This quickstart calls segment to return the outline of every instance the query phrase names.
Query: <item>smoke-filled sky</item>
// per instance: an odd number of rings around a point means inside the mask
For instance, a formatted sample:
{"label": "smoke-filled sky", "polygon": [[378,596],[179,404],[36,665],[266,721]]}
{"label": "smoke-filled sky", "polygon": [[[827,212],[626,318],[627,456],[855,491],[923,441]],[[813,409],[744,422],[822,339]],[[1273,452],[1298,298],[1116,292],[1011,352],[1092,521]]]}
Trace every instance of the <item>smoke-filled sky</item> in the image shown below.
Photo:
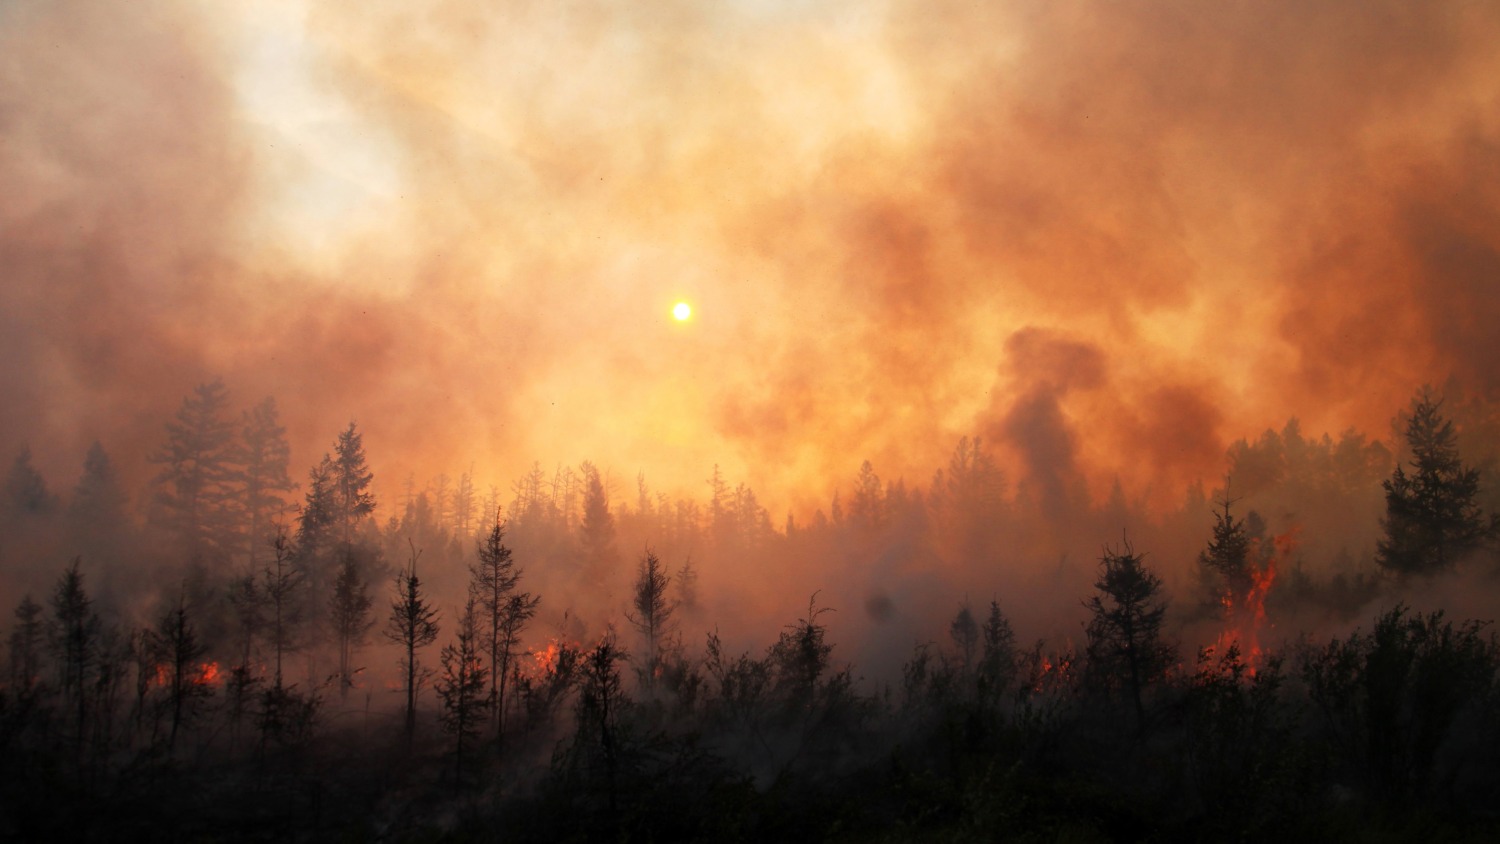
{"label": "smoke-filled sky", "polygon": [[[922,483],[965,433],[980,435],[1041,490],[1085,479],[1098,497],[1117,475],[1130,495],[1175,502],[1190,479],[1219,475],[1226,443],[1298,415],[1309,432],[1357,427],[1381,438],[1416,385],[1449,379],[1492,396],[1500,387],[1500,49],[1500,5],[1480,2],[652,2],[96,2],[0,0],[0,447],[30,446],[53,483],[69,483],[94,438],[138,477],[167,417],[193,385],[222,375],[241,407],[274,393],[305,468],[353,418],[381,477],[463,472],[504,484],[531,464],[589,460],[699,497],[714,462],[754,487],[773,511],[817,507],[869,457],[883,477]],[[676,324],[668,311],[679,298],[694,305],[694,319]]]}

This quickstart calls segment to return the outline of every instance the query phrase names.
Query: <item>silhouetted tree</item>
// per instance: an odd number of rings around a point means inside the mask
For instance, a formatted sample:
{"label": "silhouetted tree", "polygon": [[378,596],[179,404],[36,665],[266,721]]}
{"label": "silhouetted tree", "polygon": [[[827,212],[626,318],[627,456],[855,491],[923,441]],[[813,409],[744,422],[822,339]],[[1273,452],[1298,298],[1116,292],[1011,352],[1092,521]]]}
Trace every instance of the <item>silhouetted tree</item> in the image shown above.
{"label": "silhouetted tree", "polygon": [[414,738],[416,729],[416,701],[418,689],[426,676],[419,666],[418,651],[434,642],[439,632],[438,621],[439,613],[423,595],[417,571],[418,552],[412,545],[409,566],[395,577],[396,596],[391,603],[391,610],[383,635],[402,648],[401,667],[403,671],[406,695],[405,730],[409,747]]}
{"label": "silhouetted tree", "polygon": [[1234,500],[1229,497],[1227,489],[1221,502],[1221,511],[1216,512],[1212,538],[1198,559],[1200,565],[1216,583],[1216,598],[1221,605],[1238,605],[1251,590],[1253,583],[1250,555],[1251,543],[1244,521],[1233,517],[1231,509]]}
{"label": "silhouetted tree", "polygon": [[459,536],[466,538],[472,535],[474,514],[476,503],[476,493],[472,476],[473,472],[472,467],[460,477],[453,496],[453,516],[454,526]]}
{"label": "silhouetted tree", "polygon": [[664,638],[670,633],[675,606],[666,595],[672,580],[657,556],[648,548],[640,561],[637,577],[633,589],[632,612],[627,612],[626,617],[641,634],[646,644],[646,661],[642,667],[641,678],[649,694],[652,690],[661,662],[661,648]]}
{"label": "silhouetted tree", "polygon": [[458,622],[455,641],[443,647],[440,656],[442,671],[434,686],[442,702],[441,720],[444,730],[455,738],[455,767],[458,775],[462,777],[465,747],[477,737],[493,699],[485,690],[490,680],[482,659],[477,623],[475,599],[471,595]]}
{"label": "silhouetted tree", "polygon": [[52,599],[52,617],[49,632],[49,643],[61,673],[61,690],[65,705],[73,711],[75,751],[81,755],[85,736],[89,683],[99,655],[99,641],[102,625],[84,586],[84,579],[80,569],[80,559],[75,558],[56,585]]}
{"label": "silhouetted tree", "polygon": [[24,596],[14,611],[15,623],[8,638],[10,682],[12,688],[23,694],[30,694],[38,685],[40,678],[40,659],[44,643],[43,608],[28,595]]}
{"label": "silhouetted tree", "polygon": [[826,642],[827,627],[817,620],[832,609],[816,607],[816,592],[810,597],[808,615],[786,628],[767,654],[775,675],[775,688],[790,710],[801,710],[809,708],[815,700],[818,682],[828,667],[833,645]]}
{"label": "silhouetted tree", "polygon": [[592,758],[596,751],[602,764],[609,814],[612,821],[618,814],[619,720],[628,700],[625,696],[617,663],[628,658],[628,653],[617,645],[612,631],[592,649],[584,654],[579,680],[575,749],[584,751],[585,758]]}
{"label": "silhouetted tree", "polygon": [[273,554],[271,560],[261,573],[262,583],[261,591],[270,609],[269,630],[274,656],[274,689],[283,689],[283,656],[297,649],[302,619],[300,593],[305,578],[294,557],[291,545],[284,528],[279,527],[271,543]]}
{"label": "silhouetted tree", "polygon": [[960,608],[950,625],[949,634],[962,659],[963,672],[967,677],[974,664],[975,652],[980,640],[980,628],[966,602]]}
{"label": "silhouetted tree", "polygon": [[5,480],[5,503],[12,513],[20,515],[38,515],[52,512],[56,507],[56,499],[47,488],[45,481],[32,464],[32,456],[29,447],[23,447],[14,460]]}
{"label": "silhouetted tree", "polygon": [[167,441],[147,459],[164,467],[156,479],[156,519],[177,538],[190,558],[200,558],[223,551],[232,530],[232,503],[239,474],[235,464],[234,426],[225,416],[229,399],[228,392],[222,380],[200,385],[184,400],[173,421],[167,424]]}
{"label": "silhouetted tree", "polygon": [[334,476],[334,463],[326,454],[310,471],[304,502],[298,515],[296,541],[297,556],[306,564],[316,565],[323,557],[335,540],[338,522]]}
{"label": "silhouetted tree", "polygon": [[999,699],[1014,680],[1017,672],[1017,652],[1014,633],[1011,624],[1001,611],[998,601],[992,599],[982,630],[982,648],[979,665],[978,680],[981,697],[993,703]]}
{"label": "silhouetted tree", "polygon": [[339,654],[338,674],[341,698],[346,698],[349,689],[353,687],[354,657],[357,649],[365,644],[366,635],[375,622],[370,613],[373,601],[353,549],[345,549],[329,603],[329,615]]}
{"label": "silhouetted tree", "polygon": [[698,571],[693,567],[691,558],[688,557],[672,578],[676,588],[675,600],[677,605],[686,610],[691,611],[697,607],[698,591]]}
{"label": "silhouetted tree", "polygon": [[478,562],[470,566],[469,594],[477,602],[480,615],[481,644],[488,652],[491,693],[495,701],[494,719],[497,737],[502,734],[505,696],[503,688],[509,673],[512,646],[501,633],[510,598],[515,593],[521,573],[513,561],[511,549],[505,545],[505,525],[497,509],[494,523],[482,541],[477,543]]}
{"label": "silhouetted tree", "polygon": [[883,528],[889,519],[884,488],[870,461],[866,459],[861,466],[855,482],[854,491],[850,501],[847,518],[858,528],[868,533],[873,533]]}
{"label": "silhouetted tree", "polygon": [[1465,465],[1459,457],[1453,423],[1439,414],[1442,402],[1424,388],[1413,400],[1404,435],[1411,452],[1411,475],[1399,465],[1390,479],[1383,482],[1386,495],[1386,517],[1381,521],[1385,536],[1378,541],[1376,559],[1383,568],[1399,575],[1430,574],[1445,570],[1495,533],[1495,517],[1485,517],[1476,502],[1481,474],[1477,469]]}
{"label": "silhouetted tree", "polygon": [[585,486],[583,519],[580,528],[580,536],[589,567],[596,576],[613,568],[617,555],[614,544],[616,532],[613,516],[610,511],[607,495],[600,472],[592,463],[586,462],[582,465]]}
{"label": "silhouetted tree", "polygon": [[289,506],[282,495],[296,487],[287,474],[290,450],[284,426],[280,425],[276,401],[270,396],[244,414],[241,426],[242,451],[239,459],[243,466],[243,510],[247,533],[249,562],[252,569],[257,566],[259,553],[266,541],[266,535],[274,522]]}
{"label": "silhouetted tree", "polygon": [[127,498],[111,461],[97,440],[90,447],[85,457],[83,471],[75,488],[68,515],[74,530],[89,537],[96,548],[104,541],[118,543],[127,524],[126,507]]}
{"label": "silhouetted tree", "polygon": [[1092,615],[1086,629],[1088,666],[1091,678],[1106,691],[1121,690],[1133,706],[1138,729],[1145,729],[1144,689],[1162,677],[1174,658],[1174,648],[1163,639],[1161,630],[1166,611],[1161,579],[1145,567],[1142,555],[1136,553],[1127,541],[1119,552],[1106,548],[1100,562],[1100,575],[1095,584],[1097,594],[1084,603]]}
{"label": "silhouetted tree", "polygon": [[186,601],[180,597],[175,606],[163,612],[148,639],[153,661],[166,668],[166,689],[170,719],[168,751],[174,750],[179,729],[191,723],[203,701],[213,694],[212,686],[205,682],[199,662],[207,652],[207,647],[202,643],[190,618]]}
{"label": "silhouetted tree", "polygon": [[360,520],[372,514],[376,505],[375,497],[369,490],[373,477],[366,464],[366,459],[362,443],[362,435],[357,432],[355,423],[351,422],[348,428],[340,434],[336,443],[333,464],[333,509],[341,540],[347,546],[352,542],[353,532]]}
{"label": "silhouetted tree", "polygon": [[[1376,798],[1389,805],[1428,796],[1443,748],[1466,710],[1492,711],[1493,701],[1488,692],[1494,687],[1500,655],[1494,638],[1481,634],[1486,623],[1471,621],[1456,625],[1440,611],[1425,615],[1411,613],[1400,604],[1378,618],[1370,635],[1357,632],[1323,647],[1304,650],[1300,656],[1301,675],[1322,722],[1325,737],[1348,768],[1346,772],[1366,782]],[[1448,762],[1455,767],[1465,764],[1461,752]]]}

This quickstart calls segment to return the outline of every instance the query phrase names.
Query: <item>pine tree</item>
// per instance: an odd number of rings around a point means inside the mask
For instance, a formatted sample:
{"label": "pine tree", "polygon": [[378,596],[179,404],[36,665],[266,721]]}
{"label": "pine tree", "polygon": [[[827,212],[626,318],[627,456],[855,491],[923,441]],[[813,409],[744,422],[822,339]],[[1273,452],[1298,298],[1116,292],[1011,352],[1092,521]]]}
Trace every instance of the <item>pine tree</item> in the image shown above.
{"label": "pine tree", "polygon": [[1387,512],[1381,523],[1385,535],[1377,542],[1377,562],[1387,570],[1401,576],[1443,572],[1496,533],[1496,516],[1486,516],[1477,505],[1480,471],[1464,464],[1459,456],[1454,425],[1440,414],[1441,403],[1425,387],[1413,400],[1404,435],[1411,453],[1411,474],[1398,465],[1392,477],[1384,482]]}
{"label": "pine tree", "polygon": [[262,584],[261,591],[271,612],[267,621],[274,657],[274,691],[279,693],[285,688],[283,682],[283,660],[285,655],[297,649],[302,617],[301,589],[305,581],[304,573],[298,565],[290,542],[284,529],[279,527],[272,541],[272,559],[261,572]]}
{"label": "pine tree", "polygon": [[354,530],[362,519],[372,514],[376,506],[376,500],[369,488],[374,476],[367,467],[361,434],[357,432],[355,423],[351,421],[349,427],[339,435],[335,448],[332,477],[333,485],[333,510],[340,533],[340,538],[346,547],[352,542]]}
{"label": "pine tree", "polygon": [[46,482],[32,464],[32,456],[29,447],[23,447],[16,457],[6,478],[4,492],[5,504],[10,512],[17,515],[44,515],[56,509],[57,501],[47,488]]}
{"label": "pine tree", "polygon": [[611,630],[600,643],[583,655],[576,708],[577,727],[574,740],[576,749],[591,756],[596,749],[602,761],[610,818],[618,813],[619,721],[629,702],[624,693],[617,662],[628,659],[628,653],[616,645],[614,634]]}
{"label": "pine tree", "polygon": [[289,506],[281,494],[294,490],[295,485],[288,476],[288,465],[290,452],[285,429],[280,423],[274,398],[268,397],[244,414],[241,425],[242,451],[239,459],[243,465],[243,507],[250,565],[254,570],[271,525]]}
{"label": "pine tree", "polygon": [[960,608],[950,625],[949,634],[961,656],[964,675],[967,677],[974,663],[975,651],[979,644],[980,636],[980,628],[966,602]]}
{"label": "pine tree", "polygon": [[200,385],[184,400],[173,421],[167,424],[167,441],[149,460],[164,467],[156,479],[156,520],[175,536],[189,558],[199,559],[222,553],[233,530],[232,510],[235,484],[240,476],[235,464],[234,426],[225,418],[229,397],[222,380]]}
{"label": "pine tree", "polygon": [[1252,588],[1253,580],[1250,556],[1251,543],[1244,521],[1233,517],[1231,509],[1234,500],[1229,498],[1226,485],[1226,491],[1221,503],[1222,511],[1216,512],[1212,538],[1207,547],[1199,556],[1199,564],[1218,584],[1218,598],[1221,603],[1239,604]]}
{"label": "pine tree", "polygon": [[155,628],[148,635],[149,649],[155,663],[167,667],[167,691],[170,710],[170,728],[167,751],[173,751],[180,728],[189,725],[198,713],[202,702],[213,694],[212,686],[204,682],[199,662],[207,652],[207,647],[199,638],[195,627],[191,621],[185,600],[180,597],[176,604],[161,615]]}
{"label": "pine tree", "polygon": [[656,555],[648,548],[641,560],[633,590],[633,613],[627,612],[627,619],[642,635],[646,644],[646,661],[642,669],[641,676],[648,695],[652,692],[656,675],[660,667],[663,642],[672,629],[675,604],[666,596],[672,579]]}
{"label": "pine tree", "polygon": [[27,594],[14,611],[15,625],[8,637],[10,680],[11,687],[23,695],[28,695],[36,688],[40,680],[40,663],[44,632],[42,616],[43,608]]}
{"label": "pine tree", "polygon": [[591,463],[586,462],[581,466],[585,484],[584,511],[580,534],[589,569],[597,577],[612,569],[617,559],[617,553],[614,545],[616,530],[613,516],[610,511],[607,495],[599,470]]}
{"label": "pine tree", "polygon": [[462,776],[465,748],[479,733],[493,699],[485,690],[490,681],[482,659],[475,601],[471,595],[466,604],[464,612],[459,618],[455,641],[445,646],[440,655],[442,670],[435,687],[443,706],[441,720],[444,730],[454,737],[456,771]]}
{"label": "pine tree", "polygon": [[125,525],[126,495],[110,459],[99,442],[95,441],[86,453],[82,474],[75,488],[69,510],[71,517],[76,524],[89,527],[101,535],[114,536]]}
{"label": "pine tree", "polygon": [[417,562],[419,554],[413,545],[409,567],[396,576],[396,596],[391,603],[391,610],[384,633],[387,638],[401,647],[403,652],[400,664],[404,674],[406,701],[405,729],[409,747],[415,736],[417,691],[427,677],[420,667],[418,651],[434,642],[439,632],[438,612],[422,594],[421,583],[417,573]]}
{"label": "pine tree", "polygon": [[497,509],[494,524],[482,541],[477,544],[478,563],[471,566],[469,592],[478,609],[480,644],[488,653],[491,695],[494,700],[494,725],[497,737],[503,738],[506,686],[520,630],[530,615],[517,619],[514,613],[535,609],[537,600],[525,593],[518,594],[517,590],[522,571],[513,561],[511,549],[505,545],[505,525]]}
{"label": "pine tree", "polygon": [[1014,632],[1009,621],[1003,614],[997,601],[992,599],[986,620],[981,629],[982,645],[978,674],[978,679],[981,696],[991,702],[997,701],[1015,677],[1017,666],[1017,657]]}
{"label": "pine tree", "polygon": [[868,533],[873,533],[883,528],[888,520],[884,488],[870,461],[866,459],[861,465],[855,484],[854,492],[848,512],[848,519],[859,529]]}
{"label": "pine tree", "polygon": [[1120,689],[1133,706],[1138,729],[1145,730],[1144,694],[1146,687],[1162,677],[1174,657],[1175,649],[1161,636],[1166,607],[1160,578],[1144,566],[1143,555],[1136,553],[1127,541],[1119,552],[1106,548],[1100,563],[1100,578],[1094,585],[1098,593],[1085,603],[1092,616],[1086,629],[1088,666],[1091,678],[1107,693]]}
{"label": "pine tree", "polygon": [[101,622],[86,591],[79,558],[75,558],[56,585],[52,599],[53,615],[49,631],[49,643],[61,672],[61,689],[65,704],[71,708],[74,717],[75,749],[81,758],[87,719],[88,694],[91,679],[99,657]]}

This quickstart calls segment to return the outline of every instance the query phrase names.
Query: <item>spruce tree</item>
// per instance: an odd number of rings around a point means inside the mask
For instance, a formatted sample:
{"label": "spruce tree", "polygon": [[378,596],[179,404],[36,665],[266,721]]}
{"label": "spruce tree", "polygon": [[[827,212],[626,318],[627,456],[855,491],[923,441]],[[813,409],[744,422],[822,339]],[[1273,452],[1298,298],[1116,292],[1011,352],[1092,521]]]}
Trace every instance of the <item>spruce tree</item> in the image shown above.
{"label": "spruce tree", "polygon": [[464,612],[459,618],[455,640],[443,648],[440,655],[441,673],[436,683],[436,690],[442,703],[441,722],[445,731],[455,738],[455,768],[462,776],[465,747],[476,738],[486,717],[486,710],[495,700],[485,691],[490,678],[483,662],[475,600],[472,596],[466,602]]}
{"label": "spruce tree", "polygon": [[147,459],[164,467],[156,477],[155,520],[177,538],[182,550],[191,558],[198,559],[223,553],[233,532],[233,505],[235,485],[240,477],[236,465],[235,428],[225,416],[230,396],[222,381],[217,380],[200,385],[184,400],[173,421],[167,423],[167,441]]}
{"label": "spruce tree", "polygon": [[1144,692],[1147,687],[1162,677],[1174,658],[1175,650],[1162,636],[1167,604],[1162,594],[1162,580],[1144,565],[1143,555],[1136,553],[1127,540],[1120,551],[1106,548],[1100,562],[1100,573],[1095,585],[1097,594],[1084,603],[1092,616],[1086,628],[1088,668],[1091,679],[1107,694],[1120,690],[1135,711],[1137,729],[1145,728]]}
{"label": "spruce tree", "polygon": [[1387,510],[1381,524],[1385,535],[1377,542],[1377,563],[1399,576],[1437,573],[1450,567],[1496,533],[1496,517],[1484,515],[1477,503],[1480,479],[1479,470],[1464,464],[1459,456],[1453,422],[1440,415],[1441,402],[1425,387],[1413,400],[1404,435],[1411,453],[1410,472],[1398,465],[1391,478],[1383,482]]}
{"label": "spruce tree", "polygon": [[395,583],[396,595],[392,602],[384,633],[387,638],[402,648],[401,667],[404,674],[404,689],[406,693],[405,730],[409,747],[414,738],[416,729],[416,699],[418,690],[427,677],[420,667],[418,651],[434,642],[439,632],[438,612],[423,594],[416,567],[419,554],[413,545],[408,568],[397,575]]}

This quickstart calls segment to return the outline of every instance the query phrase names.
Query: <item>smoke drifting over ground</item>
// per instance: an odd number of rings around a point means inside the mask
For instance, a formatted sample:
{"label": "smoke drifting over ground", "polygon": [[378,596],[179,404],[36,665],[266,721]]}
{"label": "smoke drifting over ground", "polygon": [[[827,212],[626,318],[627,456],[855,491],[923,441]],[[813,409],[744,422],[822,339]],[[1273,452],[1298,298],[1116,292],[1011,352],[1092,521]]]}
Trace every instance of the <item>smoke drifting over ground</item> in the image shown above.
{"label": "smoke drifting over ground", "polygon": [[[827,483],[867,456],[890,477],[927,471],[961,434],[992,430],[1015,450],[1018,469],[1047,497],[1082,479],[1097,498],[1117,476],[1129,495],[1175,502],[1187,480],[1219,473],[1223,444],[1298,414],[1314,431],[1352,426],[1377,433],[1415,384],[1455,376],[1474,390],[1492,391],[1496,253],[1497,16],[1482,4],[1093,5],[658,4],[649,11],[589,5],[301,4],[289,0],[238,13],[167,1],[122,10],[74,3],[8,3],[3,12],[4,198],[0,200],[6,358],[0,437],[13,448],[30,441],[44,467],[69,466],[92,438],[133,453],[159,426],[155,410],[214,373],[244,396],[280,395],[302,459],[347,418],[359,418],[395,478],[423,466],[476,462],[502,476],[534,458],[571,460],[582,454],[692,489],[716,460],[750,481],[777,510],[826,501]],[[1091,351],[1087,371],[1060,380],[1026,357],[1049,336]],[[698,307],[693,324],[670,325],[666,309],[679,297]]]}

